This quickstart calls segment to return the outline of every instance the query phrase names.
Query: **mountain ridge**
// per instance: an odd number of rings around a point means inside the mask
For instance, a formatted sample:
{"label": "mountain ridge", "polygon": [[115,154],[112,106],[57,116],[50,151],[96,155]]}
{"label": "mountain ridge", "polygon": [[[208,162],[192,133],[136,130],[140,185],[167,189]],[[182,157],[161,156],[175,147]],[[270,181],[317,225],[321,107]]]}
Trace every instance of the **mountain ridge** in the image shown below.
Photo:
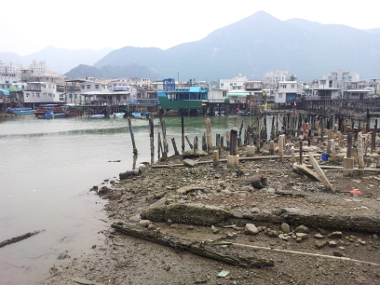
{"label": "mountain ridge", "polygon": [[359,73],[362,78],[373,78],[379,75],[380,57],[380,28],[362,30],[343,25],[322,24],[298,18],[282,21],[263,11],[259,11],[250,16],[229,25],[217,29],[198,41],[183,43],[164,50],[156,47],[137,47],[127,46],[113,50],[109,48],[98,50],[72,50],[48,47],[36,53],[26,56],[19,56],[14,53],[0,53],[0,60],[14,62],[30,63],[34,60],[45,61],[47,66],[55,71],[60,72],[74,79],[80,77],[89,76],[105,78],[140,77],[148,77],[152,79],[160,79],[170,77],[182,80],[192,79],[209,81],[234,77],[240,74],[247,76],[249,80],[261,80],[266,71],[285,70],[292,74],[296,75],[299,80],[310,81],[340,68],[344,69],[353,73]]}

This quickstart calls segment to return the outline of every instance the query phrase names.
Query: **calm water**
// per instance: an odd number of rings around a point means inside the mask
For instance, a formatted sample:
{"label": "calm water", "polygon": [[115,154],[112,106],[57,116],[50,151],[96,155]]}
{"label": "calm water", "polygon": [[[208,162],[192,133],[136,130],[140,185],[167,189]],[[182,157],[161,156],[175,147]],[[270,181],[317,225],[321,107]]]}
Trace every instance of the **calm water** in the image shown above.
{"label": "calm water", "polygon": [[[133,165],[132,144],[126,119],[111,120],[107,119],[72,118],[49,120],[39,120],[33,115],[25,115],[0,120],[0,170],[1,176],[0,199],[0,242],[13,237],[38,230],[44,231],[28,239],[0,248],[0,284],[35,284],[49,276],[48,269],[54,264],[69,262],[69,260],[56,260],[60,254],[67,252],[71,259],[90,252],[92,245],[101,244],[104,237],[103,230],[108,230],[110,225],[104,222],[107,218],[103,208],[106,202],[89,190],[93,185],[101,185],[104,180],[115,177],[121,172],[132,169]],[[138,151],[137,165],[142,162],[151,160],[150,153],[149,129],[147,121],[132,121],[134,134]],[[215,144],[215,134],[219,133],[224,136],[227,130],[240,126],[241,118],[233,117],[216,117],[212,119],[213,140]],[[169,156],[173,154],[170,139],[174,136],[179,150],[181,149],[181,118],[165,118],[170,152]],[[191,141],[198,135],[201,143],[201,136],[205,131],[204,117],[198,118],[185,118],[185,131]],[[161,131],[157,118],[154,135]],[[155,144],[155,157],[157,157],[157,138]]]}

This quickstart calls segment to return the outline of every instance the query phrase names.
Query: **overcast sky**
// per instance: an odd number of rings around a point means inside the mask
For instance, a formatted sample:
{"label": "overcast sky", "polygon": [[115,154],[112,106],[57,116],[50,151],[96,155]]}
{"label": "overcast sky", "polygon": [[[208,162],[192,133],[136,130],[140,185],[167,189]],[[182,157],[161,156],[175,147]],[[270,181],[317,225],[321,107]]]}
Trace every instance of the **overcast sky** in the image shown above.
{"label": "overcast sky", "polygon": [[281,20],[300,18],[324,24],[341,24],[360,29],[367,29],[380,27],[379,0],[363,0],[355,2],[336,0],[321,0],[317,1],[295,0],[236,0],[232,1],[208,0],[194,0],[190,1],[172,0],[109,0],[105,1],[71,0],[60,1],[48,0],[13,0],[2,1],[0,19],[0,52],[12,52],[22,55],[27,55],[38,51],[48,46],[72,49],[98,49],[106,47],[117,49],[125,46],[144,47],[158,47],[164,49],[183,43],[200,40],[215,30],[236,22],[251,15],[260,10],[264,11]]}

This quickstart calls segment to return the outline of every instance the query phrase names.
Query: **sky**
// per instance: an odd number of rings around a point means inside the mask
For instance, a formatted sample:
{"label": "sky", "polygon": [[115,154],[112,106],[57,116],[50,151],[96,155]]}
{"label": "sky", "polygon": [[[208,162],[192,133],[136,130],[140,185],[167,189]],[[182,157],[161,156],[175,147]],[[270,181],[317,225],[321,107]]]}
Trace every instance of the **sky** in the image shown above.
{"label": "sky", "polygon": [[118,49],[126,46],[143,47],[155,47],[166,49],[179,44],[200,40],[215,30],[239,21],[259,11],[264,11],[280,20],[299,18],[323,24],[341,24],[360,29],[380,28],[380,18],[378,14],[378,8],[380,4],[379,0],[363,0],[355,2],[336,0],[321,0],[317,1],[309,0],[228,0],[224,1],[216,0],[194,0],[190,1],[174,0],[114,0],[100,1],[78,0],[53,1],[49,0],[13,0],[11,1],[2,1],[0,19],[0,52],[11,52],[21,55],[28,55],[39,51],[48,46],[71,49],[95,49],[107,48]]}

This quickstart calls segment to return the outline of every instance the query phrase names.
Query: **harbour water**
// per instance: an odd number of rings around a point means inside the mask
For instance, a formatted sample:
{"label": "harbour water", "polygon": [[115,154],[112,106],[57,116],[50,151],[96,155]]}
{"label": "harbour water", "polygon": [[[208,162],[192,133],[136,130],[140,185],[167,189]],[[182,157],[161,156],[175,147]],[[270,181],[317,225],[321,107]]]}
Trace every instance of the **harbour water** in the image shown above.
{"label": "harbour water", "polygon": [[[103,207],[107,201],[100,199],[90,188],[95,185],[101,186],[105,179],[118,179],[118,173],[133,169],[132,145],[127,119],[101,119],[71,118],[48,120],[39,120],[33,115],[22,115],[0,120],[0,172],[1,178],[0,197],[0,242],[30,232],[42,230],[39,234],[16,243],[0,248],[0,276],[1,284],[37,284],[42,280],[49,277],[49,268],[55,264],[62,264],[90,252],[92,246],[101,244],[110,225],[106,223],[107,217]],[[138,151],[137,164],[151,160],[148,121],[132,120],[134,135]],[[239,127],[242,117],[212,117],[213,140],[217,132],[224,136],[226,131],[234,127]],[[174,137],[179,150],[181,149],[181,118],[165,118],[170,156],[174,153],[169,140]],[[204,116],[195,118],[185,118],[185,132],[191,141],[198,135],[200,142],[205,129]],[[155,140],[158,132],[162,132],[158,119],[155,119]],[[155,158],[157,158],[157,140],[155,142]],[[58,260],[66,255],[71,257]]]}

